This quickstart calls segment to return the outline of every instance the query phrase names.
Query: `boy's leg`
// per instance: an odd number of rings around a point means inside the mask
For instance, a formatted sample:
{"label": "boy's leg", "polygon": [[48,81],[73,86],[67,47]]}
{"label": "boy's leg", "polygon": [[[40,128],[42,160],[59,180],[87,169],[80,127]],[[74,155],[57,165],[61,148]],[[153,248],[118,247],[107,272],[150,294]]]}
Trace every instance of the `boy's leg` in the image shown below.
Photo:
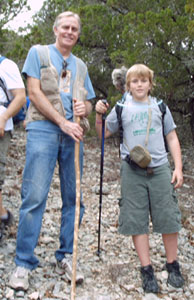
{"label": "boy's leg", "polygon": [[166,268],[169,274],[167,282],[175,287],[180,287],[184,284],[184,280],[180,272],[179,268],[179,264],[176,259],[177,259],[178,237],[178,232],[181,228],[181,216],[175,191],[173,186],[171,183],[171,170],[169,164],[166,164],[155,169],[154,176],[150,178],[149,185],[149,189],[153,230],[157,232],[162,234],[165,249],[167,258]]}
{"label": "boy's leg", "polygon": [[171,263],[177,259],[177,255],[178,241],[178,233],[173,233],[171,234],[162,234],[163,241],[166,253],[167,259],[167,263]]}
{"label": "boy's leg", "polygon": [[152,293],[157,293],[159,292],[159,288],[157,282],[157,281],[154,275],[154,271],[151,264],[150,260],[149,249],[149,239],[147,234],[143,234],[141,235],[136,235],[132,236],[133,242],[141,264],[141,270],[142,286],[145,292]]}
{"label": "boy's leg", "polygon": [[142,235],[136,235],[132,236],[133,242],[137,253],[142,267],[147,266],[152,262],[150,262],[149,247],[149,241],[147,233]]}
{"label": "boy's leg", "polygon": [[173,233],[169,234],[162,234],[162,236],[166,253],[167,259],[166,268],[168,272],[168,278],[167,283],[177,288],[179,288],[183,286],[184,284],[184,280],[180,271],[180,267],[178,262],[177,259],[178,239],[178,233]]}

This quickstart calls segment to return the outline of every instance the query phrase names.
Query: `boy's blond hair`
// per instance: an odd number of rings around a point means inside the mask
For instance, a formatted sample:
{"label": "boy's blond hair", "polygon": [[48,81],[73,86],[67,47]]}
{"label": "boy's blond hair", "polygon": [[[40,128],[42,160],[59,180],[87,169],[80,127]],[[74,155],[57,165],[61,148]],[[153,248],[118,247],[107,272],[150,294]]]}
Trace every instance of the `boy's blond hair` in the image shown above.
{"label": "boy's blond hair", "polygon": [[141,78],[145,78],[145,77],[149,79],[151,87],[150,91],[152,90],[154,85],[155,85],[153,80],[154,74],[153,70],[152,70],[145,65],[143,64],[136,64],[134,65],[128,69],[126,76],[126,87],[127,91],[130,91],[130,84],[131,78],[132,76],[136,76]]}
{"label": "boy's blond hair", "polygon": [[53,31],[54,29],[54,28],[59,26],[61,19],[65,17],[75,17],[73,18],[77,19],[79,26],[79,35],[81,32],[81,22],[80,18],[78,14],[71,11],[66,11],[64,12],[59,14],[56,18],[53,26]]}

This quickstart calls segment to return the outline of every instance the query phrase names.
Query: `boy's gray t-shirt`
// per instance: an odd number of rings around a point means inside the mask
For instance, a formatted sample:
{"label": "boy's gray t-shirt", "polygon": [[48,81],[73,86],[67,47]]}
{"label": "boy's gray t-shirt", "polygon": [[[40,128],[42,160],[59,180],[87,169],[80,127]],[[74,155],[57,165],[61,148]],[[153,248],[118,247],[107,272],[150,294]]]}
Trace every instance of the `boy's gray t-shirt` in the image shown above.
{"label": "boy's gray t-shirt", "polygon": [[[123,133],[123,143],[121,146],[121,156],[123,160],[129,153],[134,146],[139,145],[145,146],[145,141],[147,129],[148,119],[148,103],[144,103],[138,102],[133,99],[130,94],[127,94],[126,99],[123,105],[122,117]],[[150,97],[150,105],[152,112],[152,117],[147,148],[152,158],[149,167],[154,167],[162,165],[168,161],[167,155],[164,142],[163,134],[162,119],[162,115],[156,98]],[[112,133],[118,132],[118,124],[117,115],[114,107],[108,116],[106,120],[107,124],[107,129]],[[164,115],[164,134],[166,135],[177,127],[175,124],[170,111],[167,106],[165,117]]]}

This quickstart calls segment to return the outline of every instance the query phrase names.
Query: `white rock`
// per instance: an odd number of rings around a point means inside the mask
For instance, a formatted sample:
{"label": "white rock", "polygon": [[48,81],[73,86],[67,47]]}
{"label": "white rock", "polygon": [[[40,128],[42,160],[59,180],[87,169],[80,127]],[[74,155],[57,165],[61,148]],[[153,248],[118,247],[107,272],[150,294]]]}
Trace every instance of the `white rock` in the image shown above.
{"label": "white rock", "polygon": [[37,300],[39,297],[39,292],[35,292],[31,294],[30,293],[29,298],[32,300]]}

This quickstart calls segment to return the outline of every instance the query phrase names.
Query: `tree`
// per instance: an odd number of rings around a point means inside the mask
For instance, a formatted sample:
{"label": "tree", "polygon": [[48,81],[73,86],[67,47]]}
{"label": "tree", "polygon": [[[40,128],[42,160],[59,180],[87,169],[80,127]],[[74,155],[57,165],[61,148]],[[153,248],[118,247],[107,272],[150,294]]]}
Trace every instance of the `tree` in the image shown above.
{"label": "tree", "polygon": [[82,32],[77,46],[73,49],[74,53],[80,57],[87,63],[92,81],[96,91],[97,98],[107,98],[112,101],[113,106],[116,100],[120,96],[113,86],[111,80],[111,73],[114,68],[124,65],[128,67],[137,62],[146,64],[154,70],[156,81],[155,95],[164,99],[173,111],[178,113],[183,123],[187,120],[191,121],[192,132],[194,132],[194,103],[193,99],[194,81],[193,39],[194,35],[194,23],[193,19],[194,11],[193,0],[156,0],[158,1],[146,0],[72,0],[67,1],[59,0],[46,0],[41,10],[34,18],[34,25],[28,28],[30,32],[23,37],[23,40],[17,39],[18,47],[13,47],[15,54],[19,51],[19,58],[24,59],[27,50],[34,44],[40,43],[43,44],[54,43],[54,37],[52,28],[56,15],[65,10],[72,10],[80,15],[82,22]]}
{"label": "tree", "polygon": [[[27,0],[8,0],[10,1],[5,0],[1,0],[0,5],[0,27],[2,30],[2,27],[6,24],[16,16],[17,16],[22,9],[23,8],[27,5]],[[29,8],[28,6],[27,8]]]}
{"label": "tree", "polygon": [[18,42],[19,36],[14,32],[7,29],[5,29],[5,25],[10,21],[14,19],[14,17],[18,15],[21,11],[23,8],[29,9],[28,5],[27,7],[27,0],[8,0],[10,1],[5,0],[1,0],[0,5],[0,53],[13,59],[16,63],[20,63],[19,62],[16,58],[16,61],[15,58],[21,57],[21,53],[18,53],[18,51],[15,51],[16,52],[16,56],[12,55],[12,51],[14,47],[18,50]]}

